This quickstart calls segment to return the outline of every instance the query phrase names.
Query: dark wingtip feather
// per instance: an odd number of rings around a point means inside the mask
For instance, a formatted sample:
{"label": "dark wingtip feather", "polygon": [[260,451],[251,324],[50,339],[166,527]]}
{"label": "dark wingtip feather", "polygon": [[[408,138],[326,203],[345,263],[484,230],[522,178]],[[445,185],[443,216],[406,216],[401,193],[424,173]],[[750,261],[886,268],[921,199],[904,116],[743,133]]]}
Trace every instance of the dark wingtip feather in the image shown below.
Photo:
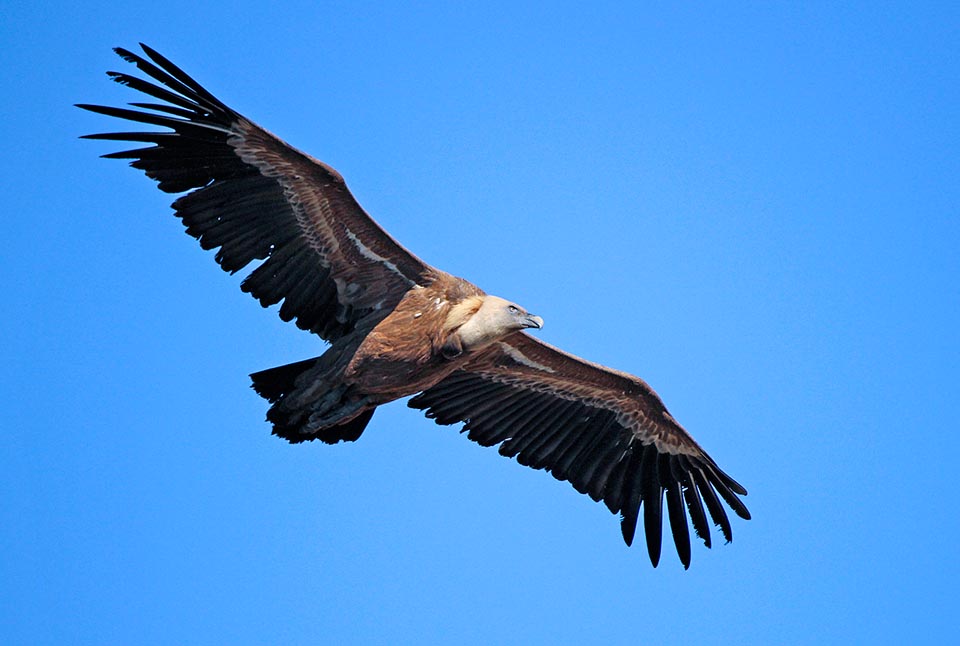
{"label": "dark wingtip feather", "polygon": [[648,555],[654,567],[658,565],[660,559],[662,547],[662,514],[663,490],[660,482],[656,447],[652,444],[646,448],[642,465],[642,497],[643,501],[644,529],[647,540]]}
{"label": "dark wingtip feather", "polygon": [[[661,540],[654,540],[652,536],[648,534],[647,539],[647,543],[648,553],[651,563],[654,568],[658,567],[659,562],[661,555]],[[660,539],[659,535],[657,538]]]}
{"label": "dark wingtip feather", "polygon": [[668,515],[676,549],[684,569],[688,569],[691,561],[691,546],[687,520],[680,493],[678,490],[679,484],[675,484],[666,489],[666,495]]}
{"label": "dark wingtip feather", "polygon": [[689,516],[696,536],[701,539],[707,548],[711,548],[711,540],[709,526],[700,496],[689,471],[689,463],[681,454],[671,461],[671,467],[689,512]]}
{"label": "dark wingtip feather", "polygon": [[624,541],[627,547],[631,547],[634,539],[637,519],[635,515],[632,519],[632,521],[628,521],[626,517],[622,516],[621,519],[621,530]]}
{"label": "dark wingtip feather", "polygon": [[[751,514],[742,501],[735,497],[731,496],[732,497],[723,496],[735,513],[741,518],[745,520],[751,520]],[[721,489],[721,496],[724,493]]]}
{"label": "dark wingtip feather", "polygon": [[621,513],[621,530],[625,543],[628,547],[632,546],[635,535],[636,527],[638,519],[638,513],[634,511],[630,513]]}
{"label": "dark wingtip feather", "polygon": [[728,518],[712,486],[701,472],[698,470],[693,472],[697,480],[698,488],[715,525],[719,527],[724,538],[727,543],[732,542],[732,529]]}
{"label": "dark wingtip feather", "polygon": [[731,491],[739,495],[748,495],[747,490],[739,483],[714,464],[713,466],[720,478]]}
{"label": "dark wingtip feather", "polygon": [[114,47],[113,50],[116,54],[124,60],[131,63],[135,63],[141,58],[125,48],[121,47]]}
{"label": "dark wingtip feather", "polygon": [[640,510],[642,497],[642,467],[644,452],[642,448],[631,452],[624,462],[622,477],[618,478],[619,484],[614,488],[609,497],[617,502],[614,506],[621,510],[621,529],[626,545],[631,546],[634,538]]}
{"label": "dark wingtip feather", "polygon": [[92,112],[122,119],[155,125],[173,128],[180,124],[192,125],[188,122],[163,116],[122,108],[89,104],[76,104],[76,107]]}

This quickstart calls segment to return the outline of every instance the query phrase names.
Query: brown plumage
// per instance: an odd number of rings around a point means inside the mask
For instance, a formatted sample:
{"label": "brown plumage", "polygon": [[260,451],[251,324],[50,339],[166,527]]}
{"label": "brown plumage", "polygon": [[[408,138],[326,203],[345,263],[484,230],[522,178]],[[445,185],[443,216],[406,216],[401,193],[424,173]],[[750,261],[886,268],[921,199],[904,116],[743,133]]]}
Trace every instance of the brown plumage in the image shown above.
{"label": "brown plumage", "polygon": [[160,84],[112,71],[111,78],[162,102],[130,104],[138,110],[80,104],[82,109],[169,129],[164,131],[97,134],[87,138],[140,142],[149,146],[104,156],[130,160],[169,193],[186,193],[173,203],[176,214],[204,249],[216,249],[215,262],[231,273],[262,260],[241,285],[265,307],[280,303],[279,315],[332,344],[322,356],[252,374],[253,388],[272,403],[267,415],[274,433],[292,442],[317,439],[330,443],[358,439],[379,405],[414,394],[409,403],[440,424],[462,423],[469,438],[535,469],[545,469],[620,515],[623,538],[631,545],[641,509],[648,553],[655,567],[660,559],[663,500],[675,544],[684,568],[691,562],[687,515],[696,535],[711,546],[708,516],[729,542],[732,530],[721,499],[741,518],[751,518],[739,497],[747,491],[724,473],[667,411],[658,396],[639,378],[584,361],[535,339],[521,330],[542,327],[542,320],[509,301],[489,295],[468,282],[427,265],[395,241],[362,210],[335,169],[295,149],[226,106],[165,58],[142,44],[146,58],[120,48],[117,53]]}

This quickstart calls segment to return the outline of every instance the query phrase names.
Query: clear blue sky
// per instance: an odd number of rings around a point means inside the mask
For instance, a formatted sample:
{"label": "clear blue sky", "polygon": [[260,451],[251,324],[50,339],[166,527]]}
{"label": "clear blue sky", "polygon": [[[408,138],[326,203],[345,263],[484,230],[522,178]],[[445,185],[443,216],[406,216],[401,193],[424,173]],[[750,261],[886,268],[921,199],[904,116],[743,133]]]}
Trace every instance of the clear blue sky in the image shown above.
{"label": "clear blue sky", "polygon": [[[960,11],[955,3],[820,3],[553,5],[415,3],[402,11],[373,3],[204,3],[171,1],[146,5],[6,2],[0,32],[4,221],[0,483],[0,642],[5,644],[338,643],[782,644],[947,642],[956,637],[958,396],[960,353]],[[614,515],[543,472],[530,471],[396,403],[380,411],[357,444],[292,446],[271,436],[247,373],[318,354],[324,346],[244,295],[170,216],[170,198],[122,162],[96,158],[118,147],[76,138],[119,125],[71,107],[74,102],[117,104],[140,97],[107,81],[103,71],[128,67],[109,50],[142,40],[159,49],[239,111],[341,171],[359,200],[392,234],[425,260],[525,305],[547,319],[541,338],[583,356],[642,376],[721,465],[748,488],[753,521],[734,521],[734,543],[695,548],[689,572],[669,550],[653,570],[642,546],[624,547]]]}

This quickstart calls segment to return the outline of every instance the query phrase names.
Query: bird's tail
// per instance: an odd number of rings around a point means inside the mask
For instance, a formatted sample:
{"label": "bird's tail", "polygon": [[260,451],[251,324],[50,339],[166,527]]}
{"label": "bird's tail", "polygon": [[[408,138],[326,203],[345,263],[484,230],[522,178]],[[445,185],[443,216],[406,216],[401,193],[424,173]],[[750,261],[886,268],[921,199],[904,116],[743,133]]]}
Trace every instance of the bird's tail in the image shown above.
{"label": "bird's tail", "polygon": [[316,357],[250,374],[253,389],[272,404],[267,414],[267,420],[273,424],[273,433],[293,443],[316,439],[332,444],[342,441],[354,441],[358,439],[372,417],[376,407],[366,404],[363,400],[349,397],[349,388],[342,385],[329,388],[318,388],[316,380],[309,375],[298,383],[298,378],[314,368],[320,358]]}

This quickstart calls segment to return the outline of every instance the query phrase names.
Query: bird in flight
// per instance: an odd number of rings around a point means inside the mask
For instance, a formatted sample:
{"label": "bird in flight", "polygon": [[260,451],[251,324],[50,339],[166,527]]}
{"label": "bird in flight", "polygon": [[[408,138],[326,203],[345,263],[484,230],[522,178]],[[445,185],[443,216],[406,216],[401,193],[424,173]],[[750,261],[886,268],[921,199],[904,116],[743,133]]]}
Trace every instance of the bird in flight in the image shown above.
{"label": "bird in flight", "polygon": [[577,358],[531,336],[525,330],[542,328],[543,320],[517,304],[425,263],[391,237],[359,205],[337,170],[289,145],[224,104],[166,58],[142,43],[143,56],[118,47],[115,52],[153,81],[121,72],[107,72],[112,79],[158,101],[131,103],[132,108],[77,104],[85,110],[166,129],[95,134],[85,138],[141,143],[147,146],[103,156],[129,160],[168,193],[183,194],[172,203],[175,214],[204,250],[216,250],[215,261],[231,274],[257,262],[240,287],[266,307],[280,303],[279,316],[331,344],[321,356],[251,374],[253,389],[271,403],[267,416],[275,434],[293,443],[317,439],[327,443],[358,440],[379,405],[413,395],[408,404],[442,425],[461,424],[468,438],[534,469],[543,469],[620,515],[623,539],[631,545],[641,513],[649,558],[655,567],[660,560],[664,501],[676,551],[685,569],[691,557],[689,524],[708,548],[712,545],[708,515],[728,543],[732,538],[731,525],[721,500],[741,518],[751,518],[740,497],[747,491],[721,469],[671,415],[655,392],[642,379]]}

